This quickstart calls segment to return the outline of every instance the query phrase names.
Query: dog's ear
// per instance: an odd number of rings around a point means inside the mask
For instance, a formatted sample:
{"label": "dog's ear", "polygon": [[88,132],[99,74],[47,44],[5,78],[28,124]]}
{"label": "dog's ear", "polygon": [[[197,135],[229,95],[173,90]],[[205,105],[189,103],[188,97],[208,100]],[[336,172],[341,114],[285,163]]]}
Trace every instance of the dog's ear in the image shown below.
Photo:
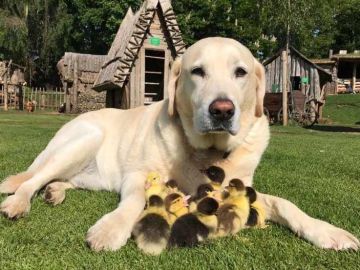
{"label": "dog's ear", "polygon": [[262,64],[256,60],[255,61],[255,73],[257,81],[256,94],[256,99],[255,116],[260,118],[263,114],[263,106],[265,91],[265,85],[266,81],[265,74],[265,70]]}
{"label": "dog's ear", "polygon": [[181,72],[181,65],[182,61],[180,57],[176,59],[175,60],[172,65],[171,69],[170,74],[168,85],[168,95],[169,99],[168,112],[170,116],[173,116],[174,115],[175,107],[175,98],[176,94],[177,82]]}

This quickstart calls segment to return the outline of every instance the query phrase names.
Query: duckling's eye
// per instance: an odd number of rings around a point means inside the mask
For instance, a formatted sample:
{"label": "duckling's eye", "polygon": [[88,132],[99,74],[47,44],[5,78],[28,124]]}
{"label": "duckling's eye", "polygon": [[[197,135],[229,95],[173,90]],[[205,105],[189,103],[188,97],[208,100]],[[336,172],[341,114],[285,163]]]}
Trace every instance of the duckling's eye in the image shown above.
{"label": "duckling's eye", "polygon": [[176,199],[175,198],[174,203],[178,203],[180,200],[181,199]]}
{"label": "duckling's eye", "polygon": [[191,74],[194,75],[202,77],[202,78],[205,77],[205,72],[203,68],[201,67],[196,67],[191,70]]}
{"label": "duckling's eye", "polygon": [[236,78],[243,77],[247,74],[247,72],[244,68],[240,67],[237,67],[235,70],[235,76]]}

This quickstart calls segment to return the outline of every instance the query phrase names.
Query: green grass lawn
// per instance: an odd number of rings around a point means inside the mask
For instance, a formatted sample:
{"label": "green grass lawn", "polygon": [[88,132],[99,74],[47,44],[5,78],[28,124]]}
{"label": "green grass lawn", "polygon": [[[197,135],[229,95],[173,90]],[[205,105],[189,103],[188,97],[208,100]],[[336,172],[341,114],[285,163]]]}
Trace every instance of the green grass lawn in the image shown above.
{"label": "green grass lawn", "polygon": [[352,95],[354,94],[341,94],[343,95],[328,96],[326,102],[323,112],[323,117],[331,119],[335,124],[343,124],[358,125],[360,128],[360,94]]}
{"label": "green grass lawn", "polygon": [[[130,240],[126,246],[115,252],[92,252],[84,242],[86,232],[101,216],[115,208],[118,202],[118,194],[106,192],[93,192],[82,190],[68,191],[65,203],[55,207],[45,204],[40,195],[33,200],[31,212],[28,216],[18,221],[10,221],[0,216],[0,269],[198,269],[360,269],[360,252],[340,252],[321,250],[297,237],[286,228],[273,224],[263,230],[257,229],[245,230],[233,237],[215,240],[193,249],[179,249],[165,252],[159,257],[146,256],[137,249],[134,241]],[[255,186],[259,191],[283,197],[292,201],[309,214],[348,230],[360,238],[360,180],[360,132],[332,132],[294,127],[273,126],[271,142],[255,175]],[[71,117],[52,115],[30,115],[18,113],[0,113],[0,180],[8,175],[24,170],[44,147],[61,125]]]}

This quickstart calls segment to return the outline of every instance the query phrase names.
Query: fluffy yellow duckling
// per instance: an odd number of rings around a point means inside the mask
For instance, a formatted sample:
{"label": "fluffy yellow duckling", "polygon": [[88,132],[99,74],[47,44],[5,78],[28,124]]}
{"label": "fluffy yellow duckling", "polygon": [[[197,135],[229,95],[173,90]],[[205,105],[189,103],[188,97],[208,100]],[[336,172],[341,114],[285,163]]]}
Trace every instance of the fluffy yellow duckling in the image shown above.
{"label": "fluffy yellow duckling", "polygon": [[163,199],[165,198],[167,194],[167,190],[165,185],[164,184],[161,180],[160,174],[156,172],[150,172],[147,177],[145,184],[145,196],[147,201],[149,201],[149,199],[152,195],[156,195],[162,198]]}
{"label": "fluffy yellow duckling", "polygon": [[257,195],[255,190],[251,187],[246,187],[247,196],[248,196],[250,203],[250,211],[248,219],[246,225],[250,227],[266,228],[267,226],[265,222],[266,216],[265,210],[264,209],[262,205],[257,199]]}
{"label": "fluffy yellow duckling", "polygon": [[223,182],[225,178],[225,173],[223,169],[217,166],[210,166],[210,167],[202,171],[209,179],[211,181],[211,185],[212,185],[215,191],[220,190],[221,190],[221,185]]}
{"label": "fluffy yellow duckling", "polygon": [[165,185],[167,189],[167,194],[177,193],[178,194],[184,197],[185,197],[185,194],[181,191],[180,190],[176,181],[177,180],[172,179],[170,180],[168,180],[165,184]]}
{"label": "fluffy yellow duckling", "polygon": [[190,198],[190,196],[183,196],[178,193],[172,193],[168,195],[167,195],[165,199],[165,207],[169,214],[170,212],[170,224],[174,223],[176,219],[190,212],[188,207],[189,205],[188,201]]}
{"label": "fluffy yellow duckling", "polygon": [[167,247],[168,241],[170,234],[170,218],[168,212],[166,211],[163,199],[159,196],[153,194],[149,199],[147,208],[143,212],[135,226],[134,225],[133,233],[137,246],[143,251],[148,254],[155,255],[159,254]]}
{"label": "fluffy yellow duckling", "polygon": [[169,247],[191,247],[196,245],[212,235],[214,235],[217,229],[218,225],[217,218],[215,214],[217,210],[219,205],[217,201],[213,198],[205,197],[198,202],[196,212],[192,213],[186,214],[177,219],[171,228],[171,232],[169,240]]}
{"label": "fluffy yellow duckling", "polygon": [[240,179],[233,179],[229,182],[229,186],[226,187],[226,197],[224,200],[224,204],[220,206],[217,212],[218,219],[219,225],[217,236],[224,236],[230,234],[234,234],[238,232],[242,229],[246,227],[250,211],[250,204],[249,199],[247,196],[246,189],[243,183]]}

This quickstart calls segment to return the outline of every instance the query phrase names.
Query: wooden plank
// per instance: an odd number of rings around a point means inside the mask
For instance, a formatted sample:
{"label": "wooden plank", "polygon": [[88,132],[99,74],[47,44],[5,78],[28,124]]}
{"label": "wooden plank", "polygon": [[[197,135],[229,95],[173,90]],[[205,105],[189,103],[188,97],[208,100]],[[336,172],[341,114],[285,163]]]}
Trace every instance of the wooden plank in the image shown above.
{"label": "wooden plank", "polygon": [[68,84],[67,82],[63,83],[65,84],[65,96],[66,94],[65,98],[66,108],[66,113],[70,113],[71,109],[71,105],[70,92],[70,88],[69,90]]}
{"label": "wooden plank", "polygon": [[168,84],[170,68],[169,69],[170,65],[171,53],[168,49],[166,50],[165,51],[165,55],[164,72],[164,88],[163,86],[164,96],[163,94],[164,99],[168,98]]}
{"label": "wooden plank", "polygon": [[4,76],[4,89],[3,93],[4,107],[4,111],[8,111],[8,87],[9,71],[9,65],[11,64],[11,60],[10,62],[6,68],[6,72]]}
{"label": "wooden plank", "polygon": [[150,56],[146,55],[145,58],[154,59],[160,59],[165,60],[165,57],[154,56]]}
{"label": "wooden plank", "polygon": [[138,93],[139,95],[138,106],[140,106],[144,104],[145,96],[145,47],[143,46],[140,51],[140,60],[138,64],[139,68],[139,73],[138,71],[140,85]]}
{"label": "wooden plank", "polygon": [[279,82],[278,82],[283,92],[283,89],[285,89],[284,86],[286,87],[285,85],[287,77],[284,77],[284,72],[283,74],[282,70],[287,67],[282,66],[287,64],[286,63],[286,62],[281,61],[281,60],[280,58],[279,65],[279,70],[280,68],[279,77]]}
{"label": "wooden plank", "polygon": [[[307,79],[310,80],[309,67],[305,62],[304,65],[305,77],[309,78]],[[306,93],[310,91],[309,87],[311,86],[309,84],[306,89],[308,91],[304,93],[306,94],[304,95],[308,95],[308,93]]]}
{"label": "wooden plank", "polygon": [[276,60],[276,64],[275,69],[276,70],[275,75],[276,75],[275,80],[275,84],[279,85],[281,90],[282,91],[283,91],[282,86],[280,83],[280,77],[282,76],[281,71],[281,60],[279,56]]}
{"label": "wooden plank", "polygon": [[311,99],[315,97],[315,94],[316,90],[315,92],[316,87],[315,78],[315,67],[314,69],[311,65],[309,71],[309,81],[310,85],[309,92],[307,96],[307,97]]}
{"label": "wooden plank", "polygon": [[321,95],[321,88],[319,75],[318,70],[314,69],[314,98],[319,99],[320,99]]}
{"label": "wooden plank", "polygon": [[160,85],[160,83],[156,82],[145,82],[145,85]]}
{"label": "wooden plank", "polygon": [[35,111],[36,111],[39,105],[38,106],[39,102],[37,94],[38,96],[38,89],[36,86],[34,95],[35,105]]}
{"label": "wooden plank", "polygon": [[55,91],[55,107],[54,105],[56,111],[57,109],[58,111],[58,89],[56,86]]}
{"label": "wooden plank", "polygon": [[272,85],[275,84],[275,72],[276,74],[275,65],[275,61],[272,61],[270,65],[270,74],[271,82],[270,86],[272,89]]}
{"label": "wooden plank", "polygon": [[282,90],[282,99],[283,117],[283,124],[285,127],[288,123],[288,116],[287,111],[288,107],[287,84],[287,80],[284,78],[287,78],[288,74],[287,69],[287,64],[286,66],[287,60],[287,52],[288,51],[284,50],[281,55],[282,67],[282,75],[284,79],[283,81]]}
{"label": "wooden plank", "polygon": [[79,62],[78,64],[79,59],[80,58],[76,57],[74,63],[74,74],[73,76],[74,80],[72,90],[73,90],[72,93],[73,106],[72,111],[76,113],[77,112],[78,104],[78,97],[79,79]]}
{"label": "wooden plank", "polygon": [[160,72],[156,71],[145,71],[145,74],[157,74],[161,75],[163,72],[158,71]]}
{"label": "wooden plank", "polygon": [[296,57],[296,76],[300,76],[301,78],[301,64],[298,57],[297,59]]}
{"label": "wooden plank", "polygon": [[22,98],[23,102],[22,105],[22,109],[23,111],[26,103],[25,99],[26,95],[26,91],[27,87],[23,87],[22,94]]}

